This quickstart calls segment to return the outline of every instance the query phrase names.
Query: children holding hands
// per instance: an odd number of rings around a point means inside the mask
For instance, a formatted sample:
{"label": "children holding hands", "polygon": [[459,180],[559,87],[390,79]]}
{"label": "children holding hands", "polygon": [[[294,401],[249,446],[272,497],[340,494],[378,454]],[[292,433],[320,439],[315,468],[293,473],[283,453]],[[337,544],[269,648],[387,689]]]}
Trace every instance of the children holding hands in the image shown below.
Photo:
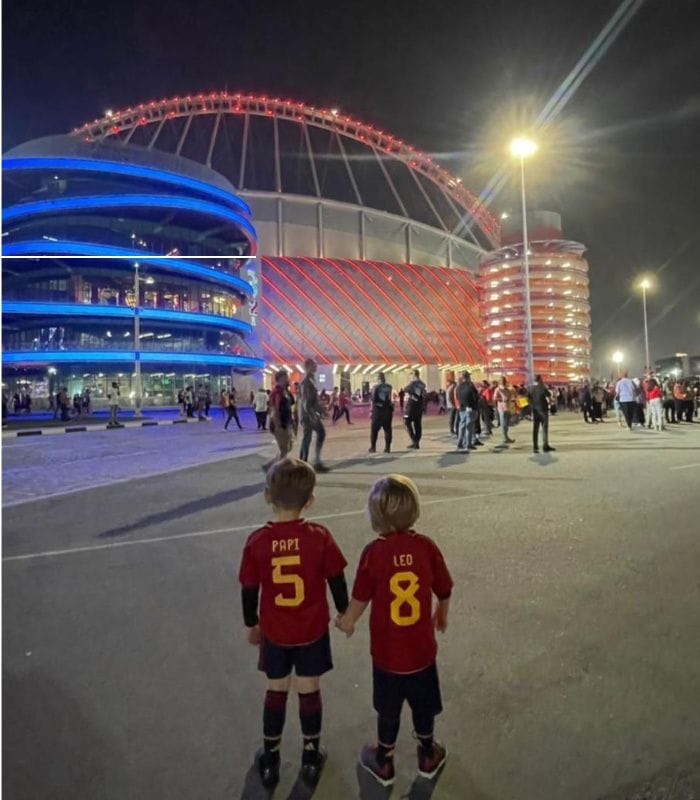
{"label": "children holding hands", "polygon": [[[336,626],[350,637],[365,608],[371,603],[370,626],[374,707],[378,715],[377,744],[363,747],[359,762],[382,786],[390,786],[395,780],[394,753],[404,700],[410,705],[418,748],[418,773],[425,778],[434,778],[447,760],[446,749],[433,738],[434,718],[443,710],[436,664],[437,646],[434,630],[446,631],[452,580],[437,544],[412,528],[420,514],[419,492],[412,479],[392,474],[374,483],[368,501],[369,519],[378,537],[365,547],[360,559],[350,604],[343,571],[347,563],[329,531],[324,526],[304,521],[300,514],[312,504],[315,473],[306,463],[289,457],[273,465],[267,474],[266,499],[273,507],[276,520],[251,534],[245,546],[240,571],[244,617],[250,643],[260,645],[260,666],[269,680],[263,713],[264,747],[256,757],[263,785],[274,786],[279,779],[279,748],[285,716],[286,700],[294,670],[303,737],[302,779],[315,786],[326,757],[320,745],[321,717],[320,676],[332,668],[328,630],[329,614],[325,588],[328,583],[337,611]],[[438,600],[433,613],[433,593]],[[261,589],[258,618],[258,594]]]}

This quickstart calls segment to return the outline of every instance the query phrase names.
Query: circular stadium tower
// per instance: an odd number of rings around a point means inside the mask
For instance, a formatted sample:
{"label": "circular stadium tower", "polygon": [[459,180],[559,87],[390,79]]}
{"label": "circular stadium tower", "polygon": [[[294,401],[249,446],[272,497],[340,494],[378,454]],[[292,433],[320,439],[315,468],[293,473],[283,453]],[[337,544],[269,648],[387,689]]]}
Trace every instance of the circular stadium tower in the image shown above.
{"label": "circular stadium tower", "polygon": [[[534,373],[543,375],[545,382],[559,384],[579,382],[590,377],[591,348],[588,264],[583,255],[586,248],[582,243],[562,239],[561,218],[557,213],[539,211],[528,214],[529,244],[529,274]],[[526,382],[527,360],[524,282],[523,275],[522,218],[514,217],[503,231],[504,247],[482,257],[479,269],[481,316],[485,329],[484,334],[487,366],[492,374],[505,375],[515,383]]]}
{"label": "circular stadium tower", "polygon": [[[152,102],[113,112],[72,132],[77,139],[127,148],[136,144],[152,152],[164,151],[197,161],[223,175],[250,206],[258,235],[261,270],[261,335],[264,355],[270,369],[283,364],[297,372],[305,356],[314,356],[322,366],[318,380],[327,386],[338,381],[333,375],[340,372],[355,390],[381,369],[401,374],[420,365],[432,389],[442,380],[438,370],[480,365],[484,360],[475,275],[480,256],[499,245],[499,222],[460,181],[402,140],[333,109],[321,109],[289,100],[244,94],[212,93]],[[398,384],[407,376],[400,374],[392,379]]]}
{"label": "circular stadium tower", "polygon": [[89,386],[95,399],[105,396],[110,380],[120,380],[122,395],[134,395],[134,363],[140,360],[145,403],[171,403],[184,385],[207,382],[214,393],[220,382],[230,382],[232,371],[247,372],[262,368],[250,315],[258,278],[254,266],[256,239],[248,205],[237,196],[229,182],[206,167],[179,157],[138,147],[85,142],[72,136],[55,136],[27,143],[3,155],[3,380],[33,384],[37,396],[65,385],[71,394]]}

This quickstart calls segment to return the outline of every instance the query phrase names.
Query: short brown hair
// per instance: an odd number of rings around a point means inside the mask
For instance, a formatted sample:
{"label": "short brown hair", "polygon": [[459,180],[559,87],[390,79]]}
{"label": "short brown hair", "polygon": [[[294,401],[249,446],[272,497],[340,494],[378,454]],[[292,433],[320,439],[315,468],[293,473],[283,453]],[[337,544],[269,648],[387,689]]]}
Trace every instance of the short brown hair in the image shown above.
{"label": "short brown hair", "polygon": [[271,466],[266,475],[266,490],[269,500],[274,507],[290,510],[299,510],[305,507],[312,495],[315,485],[316,475],[312,467],[306,462],[296,458],[287,457],[277,462]]}
{"label": "short brown hair", "polygon": [[370,491],[368,499],[368,508],[372,529],[381,534],[410,529],[420,516],[420,499],[416,484],[408,477],[398,474],[391,474],[376,481]]}

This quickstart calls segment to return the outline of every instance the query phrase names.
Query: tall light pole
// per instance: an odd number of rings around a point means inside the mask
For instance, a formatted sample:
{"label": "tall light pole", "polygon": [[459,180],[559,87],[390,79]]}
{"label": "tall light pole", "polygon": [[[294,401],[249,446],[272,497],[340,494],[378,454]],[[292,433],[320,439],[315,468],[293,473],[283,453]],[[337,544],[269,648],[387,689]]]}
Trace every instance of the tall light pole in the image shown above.
{"label": "tall light pole", "polygon": [[639,283],[642,290],[643,304],[644,333],[645,343],[645,349],[646,363],[645,368],[648,369],[651,367],[648,331],[647,308],[646,291],[652,286],[651,281],[647,279],[644,279]]}
{"label": "tall light pole", "polygon": [[134,389],[135,393],[134,402],[134,417],[141,417],[142,391],[140,351],[140,286],[139,263],[135,261],[134,266],[134,373]]}
{"label": "tall light pole", "polygon": [[511,142],[510,147],[511,155],[519,159],[520,164],[523,241],[523,271],[526,335],[526,362],[527,384],[532,384],[534,380],[534,365],[531,309],[530,292],[527,218],[524,159],[534,154],[537,150],[537,145],[533,140],[523,137],[516,137]]}

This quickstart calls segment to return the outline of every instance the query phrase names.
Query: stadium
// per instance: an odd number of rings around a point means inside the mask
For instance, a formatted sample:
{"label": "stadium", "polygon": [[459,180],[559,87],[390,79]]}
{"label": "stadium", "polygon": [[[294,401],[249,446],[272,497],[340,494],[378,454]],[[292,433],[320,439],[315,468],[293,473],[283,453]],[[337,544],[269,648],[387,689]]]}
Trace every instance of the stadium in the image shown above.
{"label": "stadium", "polygon": [[305,356],[314,356],[320,364],[319,381],[327,386],[338,381],[337,372],[356,389],[380,369],[395,373],[395,384],[405,380],[410,367],[424,367],[424,377],[434,389],[443,381],[439,371],[483,364],[483,354],[475,272],[482,254],[499,244],[499,222],[460,182],[424,154],[390,134],[354,120],[336,109],[321,109],[289,100],[244,94],[211,93],[146,103],[106,115],[72,132],[82,141],[187,158],[223,176],[250,207],[257,234],[261,277],[260,330],[262,354],[270,369],[284,364],[296,372]]}

